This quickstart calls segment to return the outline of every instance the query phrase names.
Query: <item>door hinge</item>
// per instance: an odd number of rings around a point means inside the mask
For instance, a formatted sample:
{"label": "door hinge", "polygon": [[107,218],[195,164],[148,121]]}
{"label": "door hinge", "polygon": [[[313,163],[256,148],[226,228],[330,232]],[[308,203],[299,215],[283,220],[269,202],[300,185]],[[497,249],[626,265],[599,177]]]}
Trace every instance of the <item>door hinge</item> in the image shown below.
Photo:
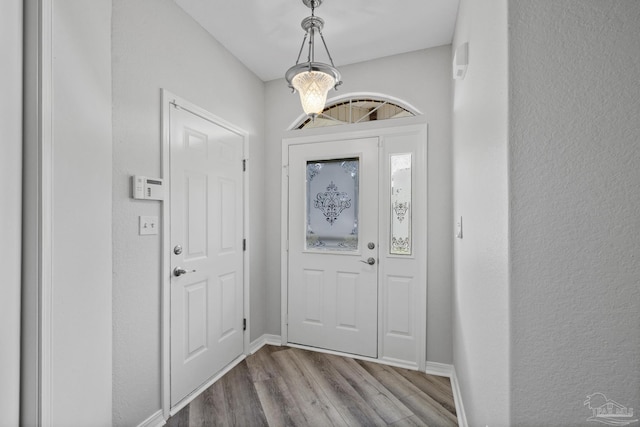
{"label": "door hinge", "polygon": [[242,162],[243,171],[246,171],[246,159],[243,159]]}
{"label": "door hinge", "polygon": [[243,251],[246,251],[246,248],[247,244],[246,239],[243,239],[243,245],[242,243],[243,249]]}
{"label": "door hinge", "polygon": [[243,331],[246,331],[247,327],[247,320],[245,317],[243,320]]}

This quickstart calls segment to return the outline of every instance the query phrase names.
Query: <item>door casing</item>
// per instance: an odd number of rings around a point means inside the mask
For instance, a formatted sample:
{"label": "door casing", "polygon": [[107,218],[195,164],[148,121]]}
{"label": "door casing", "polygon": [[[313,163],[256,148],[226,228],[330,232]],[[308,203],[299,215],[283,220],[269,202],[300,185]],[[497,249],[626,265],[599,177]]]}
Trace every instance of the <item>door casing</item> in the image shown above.
{"label": "door casing", "polygon": [[[288,185],[289,145],[304,144],[375,137],[379,137],[382,144],[386,137],[413,131],[423,131],[427,137],[427,123],[424,116],[418,116],[391,120],[392,125],[387,121],[363,123],[348,125],[348,130],[340,126],[289,131],[285,133],[282,142],[281,212],[281,344],[296,347],[303,347],[288,342],[288,281],[289,197]],[[419,279],[420,284],[416,334],[418,338],[417,360],[413,363],[406,363],[402,361],[384,359],[383,318],[381,314],[383,309],[383,286],[378,287],[378,359],[313,348],[310,349],[366,360],[370,360],[411,369],[426,370],[427,294],[427,256],[428,252],[427,241],[427,214],[415,219],[421,221],[420,228],[425,232],[418,236],[425,250],[423,263],[421,265]],[[427,141],[416,164],[418,171],[418,189],[424,184],[424,190],[421,201],[423,212],[427,213]]]}
{"label": "door casing", "polygon": [[[243,192],[243,219],[244,237],[249,236],[249,183],[250,179],[249,156],[249,137],[247,132],[198,106],[164,89],[161,90],[162,132],[162,163],[161,175],[166,189],[170,188],[170,110],[174,104],[235,133],[243,137],[243,157],[247,163],[247,167],[244,173]],[[170,196],[169,191],[165,189],[165,198],[163,204],[162,246],[163,250],[162,261],[162,293],[161,304],[162,308],[161,333],[161,346],[162,350],[161,363],[162,372],[161,379],[162,412],[165,420],[176,413],[190,402],[189,398],[172,408],[170,401],[170,381],[171,377],[170,364],[170,330],[170,302],[171,268],[170,209]],[[248,249],[243,252],[244,295],[243,308],[247,326],[244,332],[243,345],[243,354],[204,385],[197,390],[204,390],[246,357],[249,352],[250,344],[250,253]],[[194,392],[191,397],[195,397],[200,393]]]}

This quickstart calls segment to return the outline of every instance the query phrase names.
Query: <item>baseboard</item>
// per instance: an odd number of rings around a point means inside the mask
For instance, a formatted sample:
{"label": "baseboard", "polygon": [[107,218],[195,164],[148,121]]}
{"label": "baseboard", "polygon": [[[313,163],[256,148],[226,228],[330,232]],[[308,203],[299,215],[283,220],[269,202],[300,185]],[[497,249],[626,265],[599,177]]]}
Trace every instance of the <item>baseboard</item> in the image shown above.
{"label": "baseboard", "polygon": [[267,345],[281,346],[281,336],[279,335],[268,334],[264,334],[250,344],[250,354],[254,354],[264,346]]}
{"label": "baseboard", "polygon": [[160,427],[165,425],[166,424],[166,420],[164,419],[163,412],[162,410],[158,410],[157,412],[153,414],[137,426],[138,427]]}
{"label": "baseboard", "polygon": [[426,361],[426,365],[425,374],[448,377],[450,379],[459,427],[468,427],[467,421],[462,400],[462,397],[454,365]]}
{"label": "baseboard", "polygon": [[453,370],[453,366],[449,364],[440,363],[436,362],[431,362],[427,361],[426,366],[425,373],[431,375],[442,376],[450,378],[452,377]]}
{"label": "baseboard", "polygon": [[468,427],[468,425],[464,409],[461,392],[455,368],[455,366],[452,366],[452,370],[450,378],[455,403],[458,422],[459,427]]}

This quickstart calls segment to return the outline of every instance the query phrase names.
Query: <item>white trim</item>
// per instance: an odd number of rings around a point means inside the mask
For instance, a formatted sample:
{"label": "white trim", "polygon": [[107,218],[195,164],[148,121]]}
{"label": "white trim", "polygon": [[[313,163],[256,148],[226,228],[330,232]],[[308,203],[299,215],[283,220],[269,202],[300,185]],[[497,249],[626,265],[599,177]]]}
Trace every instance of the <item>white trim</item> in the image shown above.
{"label": "white trim", "polygon": [[[423,260],[419,268],[419,278],[426,284],[420,287],[419,296],[420,301],[423,301],[423,306],[418,315],[419,323],[420,327],[418,333],[418,352],[417,357],[420,364],[420,369],[425,369],[427,365],[423,365],[423,361],[426,361],[427,353],[427,342],[428,302],[429,296],[428,289],[429,285],[428,280],[428,269],[430,249],[428,245],[429,227],[429,181],[428,177],[429,149],[429,127],[425,121],[424,128],[424,144],[419,144],[416,148],[416,157],[417,165],[416,178],[418,183],[422,183],[424,186],[423,198],[419,197],[417,201],[419,208],[423,211],[422,219],[418,219],[420,226],[424,227],[423,235],[415,240],[422,243],[424,249],[422,254]],[[415,191],[420,191],[419,187]]]}
{"label": "white trim", "polygon": [[[170,204],[170,191],[165,191],[165,198],[162,204],[163,226],[162,241],[161,245],[162,249],[162,275],[161,304],[162,308],[161,315],[161,396],[163,418],[168,419],[170,415],[170,313],[170,237]],[[161,175],[165,180],[165,188],[170,188],[170,148],[169,144],[170,138],[170,102],[173,97],[171,93],[162,88],[161,93],[161,117],[162,139]]]}
{"label": "white trim", "polygon": [[170,417],[176,414],[190,403],[209,387],[215,383],[244,360],[246,359],[246,355],[241,355],[220,371],[208,381],[188,395],[182,400],[175,405],[170,411]]}
{"label": "white trim", "polygon": [[288,253],[289,249],[288,238],[289,207],[288,203],[289,185],[289,145],[283,138],[281,148],[282,155],[281,188],[281,257],[281,339],[283,344],[288,343]]}
{"label": "white trim", "polygon": [[250,254],[252,242],[250,235],[250,176],[251,165],[249,153],[249,134],[243,131],[242,135],[243,139],[243,158],[246,162],[246,168],[243,172],[243,239],[246,239],[246,250],[243,251],[243,275],[244,283],[243,294],[244,305],[243,307],[244,319],[246,319],[246,327],[243,338],[243,355],[250,355],[251,318],[250,299]]}
{"label": "white trim", "polygon": [[53,11],[52,0],[41,0],[40,17],[41,24],[39,89],[40,99],[40,128],[39,132],[40,174],[38,181],[40,192],[39,220],[40,226],[39,241],[40,251],[39,276],[40,296],[40,347],[39,351],[40,359],[39,367],[40,371],[40,400],[39,409],[40,425],[44,427],[50,426],[52,422],[52,349],[53,345],[52,322],[52,308],[53,245],[53,146],[54,142],[53,135]]}
{"label": "white trim", "polygon": [[269,334],[265,334],[260,337],[252,342],[251,341],[250,348],[250,353],[248,354],[253,354],[260,350],[260,349],[266,345],[281,346],[281,337],[278,335]]}
{"label": "white trim", "polygon": [[137,427],[160,427],[165,425],[166,421],[163,415],[163,411],[162,410],[158,410],[158,411],[150,416],[145,420],[138,425]]}
{"label": "white trim", "polygon": [[[170,290],[171,267],[170,256],[170,191],[166,191],[162,211],[163,215],[162,266],[163,277],[162,281],[161,346],[161,391],[162,411],[165,418],[177,412],[183,406],[186,398],[190,402],[200,391],[191,394],[171,409],[170,392],[170,380],[171,376],[170,363]],[[161,105],[162,149],[161,174],[166,184],[166,188],[170,188],[170,110],[173,103],[242,137],[243,141],[243,159],[249,160],[249,134],[242,129],[182,98],[165,89],[161,89]],[[248,239],[247,251],[243,251],[243,274],[244,278],[243,289],[243,317],[247,319],[247,328],[244,332],[243,345],[243,354],[214,377],[211,381],[205,384],[210,385],[250,354],[250,264],[249,249],[250,243]],[[249,166],[243,174],[243,237],[248,238],[249,232]],[[201,391],[207,387],[197,389]]]}
{"label": "white trim", "polygon": [[445,364],[436,362],[432,362],[426,361],[425,368],[425,373],[429,375],[441,376],[451,378],[453,374],[453,366],[449,364]]}
{"label": "white trim", "polygon": [[[329,99],[325,102],[325,108],[327,108],[349,99],[361,99],[365,98],[383,101],[388,101],[397,105],[409,111],[416,116],[419,116],[423,114],[421,111],[411,104],[401,99],[381,93],[371,92],[352,92],[350,93],[342,94]],[[302,113],[285,129],[290,130],[298,129],[296,128],[309,116],[305,113]]]}
{"label": "white trim", "polygon": [[468,425],[463,403],[462,396],[455,368],[455,366],[452,366],[452,374],[450,378],[454,399],[459,427],[468,427]]}

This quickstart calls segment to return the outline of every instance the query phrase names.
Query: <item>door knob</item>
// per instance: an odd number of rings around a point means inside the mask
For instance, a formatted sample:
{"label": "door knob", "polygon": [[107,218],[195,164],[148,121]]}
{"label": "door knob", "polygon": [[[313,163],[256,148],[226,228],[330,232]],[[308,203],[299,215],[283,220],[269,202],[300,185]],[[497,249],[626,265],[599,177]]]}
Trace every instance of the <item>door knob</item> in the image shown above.
{"label": "door knob", "polygon": [[173,274],[178,277],[185,274],[192,272],[196,272],[196,270],[187,271],[181,267],[175,267],[173,271]]}
{"label": "door knob", "polygon": [[365,263],[369,265],[374,265],[376,261],[375,262],[375,258],[371,257],[369,257],[366,261],[364,260],[360,260],[360,262]]}

